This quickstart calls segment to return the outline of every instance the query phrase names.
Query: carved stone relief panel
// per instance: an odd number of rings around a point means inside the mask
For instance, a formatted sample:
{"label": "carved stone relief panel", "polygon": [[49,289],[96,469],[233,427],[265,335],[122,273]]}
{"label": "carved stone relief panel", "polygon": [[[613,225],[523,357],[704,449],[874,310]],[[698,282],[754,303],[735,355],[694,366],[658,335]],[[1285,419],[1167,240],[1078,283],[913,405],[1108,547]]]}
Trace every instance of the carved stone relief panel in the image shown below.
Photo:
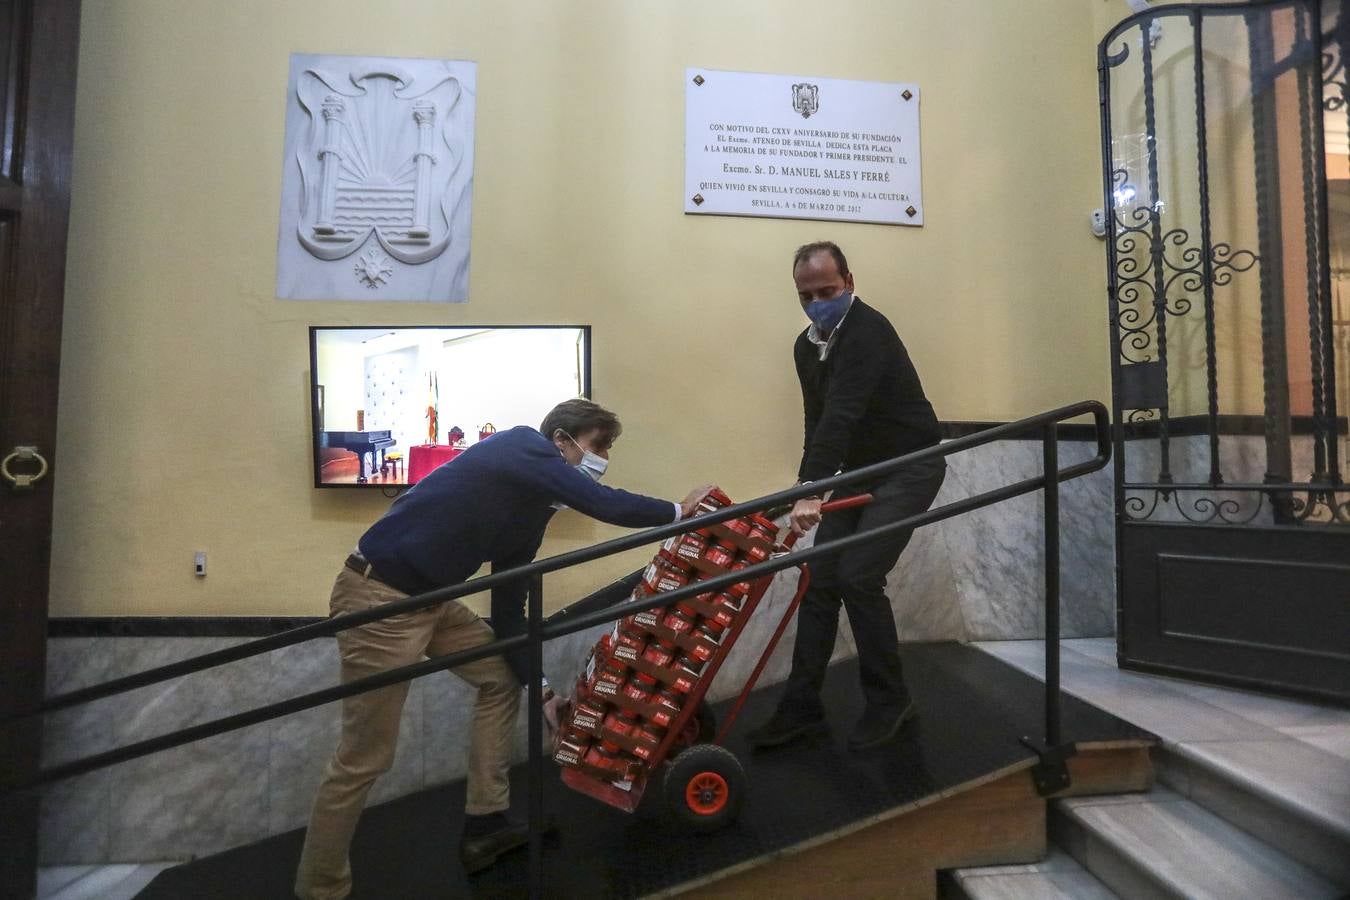
{"label": "carved stone relief panel", "polygon": [[289,76],[277,270],[277,296],[283,299],[398,300],[464,302],[468,300],[476,79],[476,66],[473,62],[292,54]]}

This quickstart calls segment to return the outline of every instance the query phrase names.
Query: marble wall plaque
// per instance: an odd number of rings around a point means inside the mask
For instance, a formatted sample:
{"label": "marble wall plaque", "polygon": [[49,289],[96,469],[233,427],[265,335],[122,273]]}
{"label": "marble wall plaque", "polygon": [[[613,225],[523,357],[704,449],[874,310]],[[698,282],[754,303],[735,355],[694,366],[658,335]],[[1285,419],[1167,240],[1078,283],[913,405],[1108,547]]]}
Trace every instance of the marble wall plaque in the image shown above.
{"label": "marble wall plaque", "polygon": [[919,86],[912,84],[686,69],[685,213],[754,216],[911,225],[923,224],[919,150]]}
{"label": "marble wall plaque", "polygon": [[476,63],[457,61],[292,54],[288,86],[284,162],[278,247],[277,296],[284,299],[467,301],[474,136]]}

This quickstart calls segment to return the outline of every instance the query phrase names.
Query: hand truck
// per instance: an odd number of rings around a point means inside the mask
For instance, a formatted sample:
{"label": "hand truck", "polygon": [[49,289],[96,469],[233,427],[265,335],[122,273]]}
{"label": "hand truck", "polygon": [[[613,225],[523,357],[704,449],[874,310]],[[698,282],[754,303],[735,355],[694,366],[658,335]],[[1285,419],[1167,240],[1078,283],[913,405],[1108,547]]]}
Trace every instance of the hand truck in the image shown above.
{"label": "hand truck", "polygon": [[[582,764],[564,766],[561,777],[568,787],[625,812],[634,812],[657,771],[664,768],[663,791],[668,806],[678,821],[695,831],[712,832],[732,822],[738,815],[748,789],[748,780],[740,761],[723,743],[810,585],[809,567],[802,562],[797,590],[721,727],[716,728],[704,696],[772,582],[773,574],[754,580],[738,614],[689,691],[658,745],[642,760],[632,760],[622,774]],[[868,504],[873,496],[861,494],[822,504],[822,515]],[[709,526],[714,535],[748,549],[748,542],[740,535],[719,525]],[[790,552],[797,537],[792,531],[771,549],[775,557]],[[607,732],[605,737],[627,747],[633,741]],[[642,704],[616,700],[616,705],[634,708],[640,715]],[[560,728],[555,737],[555,748],[565,729]]]}

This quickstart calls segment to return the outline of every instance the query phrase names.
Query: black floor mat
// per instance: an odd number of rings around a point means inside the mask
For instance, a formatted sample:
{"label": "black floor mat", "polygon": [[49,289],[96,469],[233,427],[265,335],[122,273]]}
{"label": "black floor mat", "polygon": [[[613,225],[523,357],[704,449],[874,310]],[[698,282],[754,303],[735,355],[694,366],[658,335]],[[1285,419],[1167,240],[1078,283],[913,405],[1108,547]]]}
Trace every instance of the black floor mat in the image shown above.
{"label": "black floor mat", "polygon": [[[1036,757],[1019,742],[1021,735],[1042,736],[1044,685],[979,650],[953,643],[903,645],[906,676],[920,713],[889,745],[863,754],[846,750],[847,735],[861,710],[856,661],[832,665],[824,688],[833,732],[798,744],[759,753],[748,752],[742,734],[770,714],[781,689],[767,688],[753,693],[727,743],[749,775],[750,795],[738,823],[712,836],[686,833],[664,809],[660,779],[654,780],[636,813],[628,815],[566,789],[548,763],[545,805],[560,827],[545,843],[545,882],[548,897],[635,897],[680,884],[849,825],[897,806],[908,805],[1013,766],[1030,765]],[[462,781],[366,809],[351,850],[356,898],[524,897],[528,856],[522,849],[471,879],[462,872],[456,850],[464,799]],[[139,896],[145,898],[289,898],[304,831],[297,830],[163,871]],[[1063,696],[1063,737],[1084,742],[1148,740],[1153,736],[1083,702]],[[522,815],[527,796],[524,766],[513,771],[513,805]],[[730,703],[715,708],[723,716]]]}

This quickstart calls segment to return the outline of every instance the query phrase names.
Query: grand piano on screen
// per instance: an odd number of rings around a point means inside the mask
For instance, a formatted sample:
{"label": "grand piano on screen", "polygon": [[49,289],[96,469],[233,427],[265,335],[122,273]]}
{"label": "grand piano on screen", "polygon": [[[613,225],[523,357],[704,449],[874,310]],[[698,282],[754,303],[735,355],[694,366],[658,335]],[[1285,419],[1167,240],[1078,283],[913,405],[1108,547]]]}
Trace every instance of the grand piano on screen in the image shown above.
{"label": "grand piano on screen", "polygon": [[[367,483],[367,478],[365,462],[366,454],[370,456],[370,475],[382,470],[385,464],[384,456],[387,449],[396,445],[390,430],[374,430],[370,431],[322,431],[322,447],[345,449],[357,455],[359,471],[357,479],[358,483]],[[379,455],[379,466],[375,465],[377,451]]]}

